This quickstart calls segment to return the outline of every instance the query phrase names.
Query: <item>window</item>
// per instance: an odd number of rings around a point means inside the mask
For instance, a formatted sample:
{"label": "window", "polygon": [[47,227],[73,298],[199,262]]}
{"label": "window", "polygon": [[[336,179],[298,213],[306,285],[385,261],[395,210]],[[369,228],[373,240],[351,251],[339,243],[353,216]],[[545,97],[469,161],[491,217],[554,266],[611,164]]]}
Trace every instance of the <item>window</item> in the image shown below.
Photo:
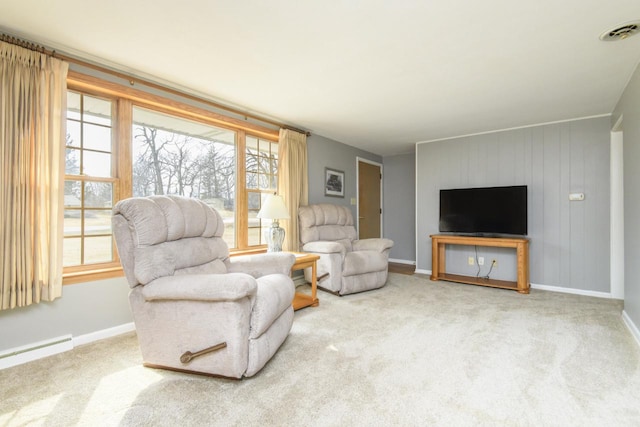
{"label": "window", "polygon": [[199,198],[220,212],[225,223],[224,238],[232,251],[264,250],[263,231],[269,225],[256,218],[265,196],[277,190],[277,146],[278,131],[133,89],[70,71],[68,80],[67,137],[66,147],[64,249],[65,283],[72,283],[121,274],[111,227],[112,208],[118,200],[131,196],[173,194]]}
{"label": "window", "polygon": [[113,101],[102,99],[75,92],[68,92],[67,103],[67,130],[65,164],[64,205],[64,250],[63,265],[67,267],[109,262],[114,261],[111,223],[111,212],[113,201],[115,179],[113,175],[112,124]]}
{"label": "window", "polygon": [[132,150],[133,196],[143,196],[168,194],[200,198],[219,212],[222,216],[225,223],[224,239],[231,248],[236,248],[235,225],[235,206],[236,136],[235,132],[163,114],[134,106],[133,111]]}
{"label": "window", "polygon": [[246,188],[249,214],[248,235],[249,246],[267,244],[263,240],[265,228],[270,225],[269,221],[265,221],[257,218],[256,217],[267,195],[276,192],[277,188],[277,171],[278,163],[276,143],[249,136],[246,139],[246,154],[245,158],[246,182]]}

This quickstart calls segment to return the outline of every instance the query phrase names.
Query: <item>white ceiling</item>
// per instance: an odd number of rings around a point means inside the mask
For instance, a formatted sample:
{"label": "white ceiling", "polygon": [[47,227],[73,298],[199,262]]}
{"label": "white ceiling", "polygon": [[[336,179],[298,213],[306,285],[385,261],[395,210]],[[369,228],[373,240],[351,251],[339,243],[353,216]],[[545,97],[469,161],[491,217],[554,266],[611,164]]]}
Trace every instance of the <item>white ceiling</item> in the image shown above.
{"label": "white ceiling", "polygon": [[640,59],[640,35],[618,42],[601,42],[598,37],[603,32],[628,21],[640,19],[640,0],[326,0],[322,1],[300,0],[114,0],[97,2],[84,0],[2,0],[0,7],[0,29],[63,52],[118,65],[120,69],[177,85],[244,109],[380,155],[410,152],[416,142],[611,113]]}

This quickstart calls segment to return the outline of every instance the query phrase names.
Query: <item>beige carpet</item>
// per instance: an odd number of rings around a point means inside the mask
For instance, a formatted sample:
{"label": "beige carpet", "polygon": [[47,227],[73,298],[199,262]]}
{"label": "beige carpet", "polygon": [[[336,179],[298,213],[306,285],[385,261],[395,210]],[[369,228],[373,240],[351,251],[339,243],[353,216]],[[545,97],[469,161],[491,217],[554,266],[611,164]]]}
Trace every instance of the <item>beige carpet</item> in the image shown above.
{"label": "beige carpet", "polygon": [[424,277],[391,274],[388,285],[380,290],[341,298],[320,292],[321,306],[297,311],[293,329],[281,350],[256,377],[240,381],[224,380],[143,368],[134,333],[84,346],[60,355],[0,371],[0,425],[87,426],[264,425],[329,426],[388,425],[626,426],[640,425],[640,349],[621,320],[621,302],[535,290],[528,296],[502,290],[430,281]]}

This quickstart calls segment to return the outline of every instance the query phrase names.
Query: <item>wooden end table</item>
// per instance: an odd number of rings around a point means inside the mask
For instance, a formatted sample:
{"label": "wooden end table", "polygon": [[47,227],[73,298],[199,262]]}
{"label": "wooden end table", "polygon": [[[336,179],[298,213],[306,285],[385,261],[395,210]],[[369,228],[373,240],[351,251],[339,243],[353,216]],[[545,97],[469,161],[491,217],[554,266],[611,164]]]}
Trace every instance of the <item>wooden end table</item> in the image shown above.
{"label": "wooden end table", "polygon": [[311,295],[296,292],[292,304],[295,311],[310,306],[315,307],[319,305],[319,301],[317,297],[317,261],[321,256],[309,253],[301,253],[293,252],[296,257],[296,261],[290,271],[302,270],[311,267],[312,271],[311,290]]}

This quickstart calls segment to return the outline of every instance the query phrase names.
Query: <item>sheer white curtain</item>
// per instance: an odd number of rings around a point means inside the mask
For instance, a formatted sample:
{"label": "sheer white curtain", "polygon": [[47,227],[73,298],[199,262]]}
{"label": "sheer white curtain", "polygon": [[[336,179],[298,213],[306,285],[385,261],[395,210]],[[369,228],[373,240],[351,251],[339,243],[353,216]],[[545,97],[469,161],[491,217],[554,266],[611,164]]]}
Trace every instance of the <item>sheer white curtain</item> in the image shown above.
{"label": "sheer white curtain", "polygon": [[0,41],[0,310],[25,306],[45,300],[50,301],[62,295],[63,194],[65,165],[65,140],[66,80],[68,64],[54,57]]}
{"label": "sheer white curtain", "polygon": [[283,244],[283,251],[299,251],[298,207],[308,205],[308,176],[306,135],[287,129],[281,129],[279,136],[279,151],[278,186],[279,194],[283,197],[290,216],[290,220],[280,220],[280,224],[285,230],[285,240]]}

